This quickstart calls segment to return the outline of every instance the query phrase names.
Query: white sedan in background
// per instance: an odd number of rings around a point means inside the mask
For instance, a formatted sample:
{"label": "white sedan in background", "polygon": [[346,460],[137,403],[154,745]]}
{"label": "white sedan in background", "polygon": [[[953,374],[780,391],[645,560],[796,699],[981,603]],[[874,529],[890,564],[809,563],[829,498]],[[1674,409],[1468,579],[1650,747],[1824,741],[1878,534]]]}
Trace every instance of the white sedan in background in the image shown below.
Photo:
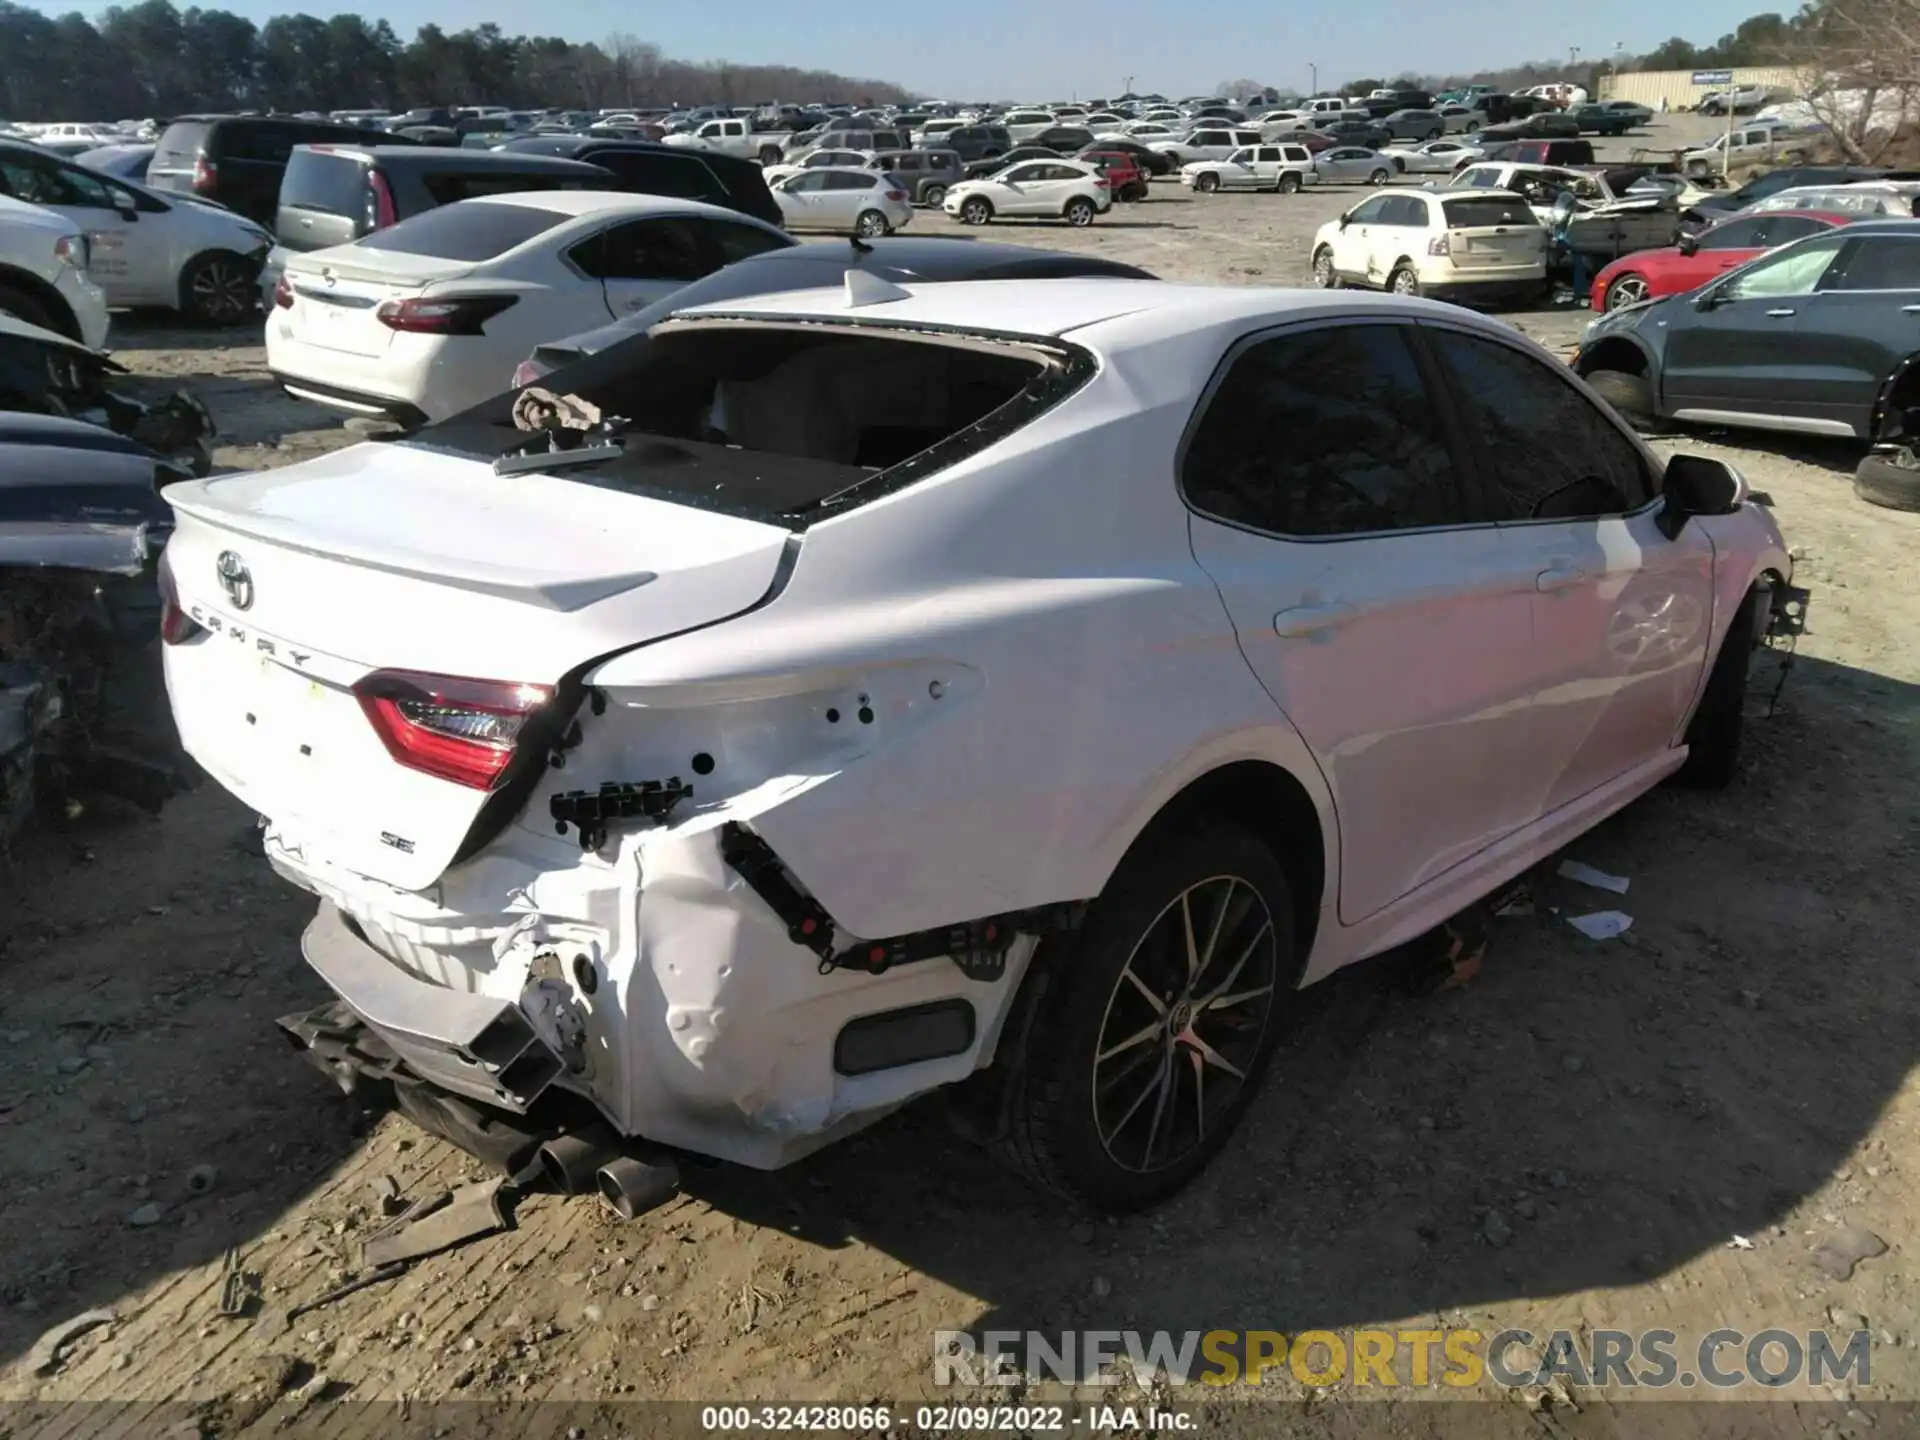
{"label": "white sedan in background", "polygon": [[258,316],[256,278],[273,240],[266,229],[222,206],[190,196],[160,194],[130,180],[117,179],[27,145],[0,142],[0,194],[60,213],[87,237],[90,254],[88,272],[112,307],[156,306],[178,311],[190,319],[206,324],[236,324]]}
{"label": "white sedan in background", "polygon": [[983,225],[996,218],[1059,218],[1076,227],[1085,227],[1112,207],[1111,183],[1095,166],[1075,160],[1061,159],[1020,162],[984,178],[962,181],[949,188],[943,203],[946,213],[970,225]]}
{"label": "white sedan in background", "polygon": [[803,160],[763,167],[763,180],[770,187],[783,180],[810,170],[832,167],[858,169],[867,168],[877,152],[846,149],[823,149],[809,152]]}
{"label": "white sedan in background", "polygon": [[265,333],[269,370],[288,393],[347,411],[415,424],[455,414],[499,391],[501,378],[539,342],[602,326],[736,260],[798,243],[777,228],[727,209],[687,200],[604,191],[553,191],[492,196],[436,207],[346,245],[288,257]]}
{"label": "white sedan in background", "polygon": [[804,171],[771,184],[770,191],[790,230],[823,230],[854,234],[869,238],[887,234],[910,223],[914,215],[911,195],[890,174],[848,166],[827,166]]}
{"label": "white sedan in background", "polygon": [[1468,164],[1485,158],[1484,148],[1452,139],[1438,139],[1411,146],[1391,146],[1379,153],[1385,154],[1402,174],[1450,174]]}

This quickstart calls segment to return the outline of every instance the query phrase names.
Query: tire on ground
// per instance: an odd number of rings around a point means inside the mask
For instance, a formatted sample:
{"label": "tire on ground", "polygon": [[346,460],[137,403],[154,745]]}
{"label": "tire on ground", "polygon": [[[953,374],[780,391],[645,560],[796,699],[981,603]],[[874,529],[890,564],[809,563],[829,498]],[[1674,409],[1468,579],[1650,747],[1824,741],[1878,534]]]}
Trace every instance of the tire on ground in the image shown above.
{"label": "tire on ground", "polygon": [[1902,465],[1880,454],[1868,454],[1857,466],[1854,482],[1855,493],[1862,500],[1880,507],[1911,512],[1920,512],[1920,464]]}

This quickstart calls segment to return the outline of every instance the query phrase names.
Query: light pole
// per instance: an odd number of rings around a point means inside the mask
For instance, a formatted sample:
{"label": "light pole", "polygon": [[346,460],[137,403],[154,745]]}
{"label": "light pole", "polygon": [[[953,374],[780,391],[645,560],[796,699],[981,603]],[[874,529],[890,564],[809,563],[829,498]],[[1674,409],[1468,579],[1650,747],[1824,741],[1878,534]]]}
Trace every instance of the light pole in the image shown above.
{"label": "light pole", "polygon": [[1309,98],[1314,98],[1318,94],[1317,77],[1317,64],[1309,61],[1310,77],[1310,93]]}

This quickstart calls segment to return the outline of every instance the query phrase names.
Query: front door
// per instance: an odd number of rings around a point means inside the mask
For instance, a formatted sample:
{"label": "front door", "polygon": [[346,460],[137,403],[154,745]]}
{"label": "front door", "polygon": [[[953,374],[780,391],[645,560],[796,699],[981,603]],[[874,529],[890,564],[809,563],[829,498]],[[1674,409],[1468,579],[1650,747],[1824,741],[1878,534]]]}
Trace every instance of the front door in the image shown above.
{"label": "front door", "polygon": [[1803,418],[1811,414],[1803,387],[1804,371],[1795,347],[1802,311],[1840,251],[1844,236],[1836,234],[1814,239],[1766,256],[1697,293],[1670,323],[1661,378],[1666,410],[1681,419],[1743,414]]}
{"label": "front door", "polygon": [[1341,320],[1286,328],[1246,342],[1233,357],[1190,440],[1180,468],[1196,559],[1218,585],[1247,663],[1312,750],[1332,791],[1340,828],[1339,914],[1344,924],[1363,920],[1486,847],[1522,823],[1512,772],[1524,758],[1534,663],[1531,640],[1533,576],[1514,568],[1500,529],[1476,515],[1467,492],[1468,468],[1402,322]]}
{"label": "front door", "polygon": [[109,181],[49,155],[38,155],[23,147],[0,150],[0,194],[60,212],[87,238],[90,250],[88,276],[106,292],[108,303],[117,307],[141,303],[177,303],[177,295],[169,293],[161,272],[168,250],[165,233],[143,234],[134,196]]}
{"label": "front door", "polygon": [[1657,480],[1643,449],[1557,367],[1505,342],[1432,324],[1422,327],[1454,386],[1459,411],[1502,519],[1502,536],[1517,565],[1532,575],[1535,678],[1526,741],[1505,781],[1520,790],[1533,815],[1550,814],[1670,749],[1699,685],[1711,636],[1714,552],[1702,526],[1687,526],[1671,541],[1657,530]]}
{"label": "front door", "polygon": [[1373,232],[1379,228],[1385,219],[1388,202],[1392,197],[1382,195],[1368,198],[1348,213],[1346,224],[1336,231],[1333,243],[1335,270],[1344,277],[1362,278],[1368,275],[1372,267],[1370,258]]}

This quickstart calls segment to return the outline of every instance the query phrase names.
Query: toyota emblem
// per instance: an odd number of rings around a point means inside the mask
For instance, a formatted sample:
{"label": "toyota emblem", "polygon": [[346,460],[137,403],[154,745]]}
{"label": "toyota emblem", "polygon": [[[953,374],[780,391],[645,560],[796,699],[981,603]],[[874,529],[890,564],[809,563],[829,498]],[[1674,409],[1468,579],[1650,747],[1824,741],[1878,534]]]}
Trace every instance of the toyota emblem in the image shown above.
{"label": "toyota emblem", "polygon": [[217,573],[220,584],[234,607],[243,611],[250,608],[254,599],[254,588],[251,574],[241,556],[236,552],[229,550],[221,553],[217,560]]}

